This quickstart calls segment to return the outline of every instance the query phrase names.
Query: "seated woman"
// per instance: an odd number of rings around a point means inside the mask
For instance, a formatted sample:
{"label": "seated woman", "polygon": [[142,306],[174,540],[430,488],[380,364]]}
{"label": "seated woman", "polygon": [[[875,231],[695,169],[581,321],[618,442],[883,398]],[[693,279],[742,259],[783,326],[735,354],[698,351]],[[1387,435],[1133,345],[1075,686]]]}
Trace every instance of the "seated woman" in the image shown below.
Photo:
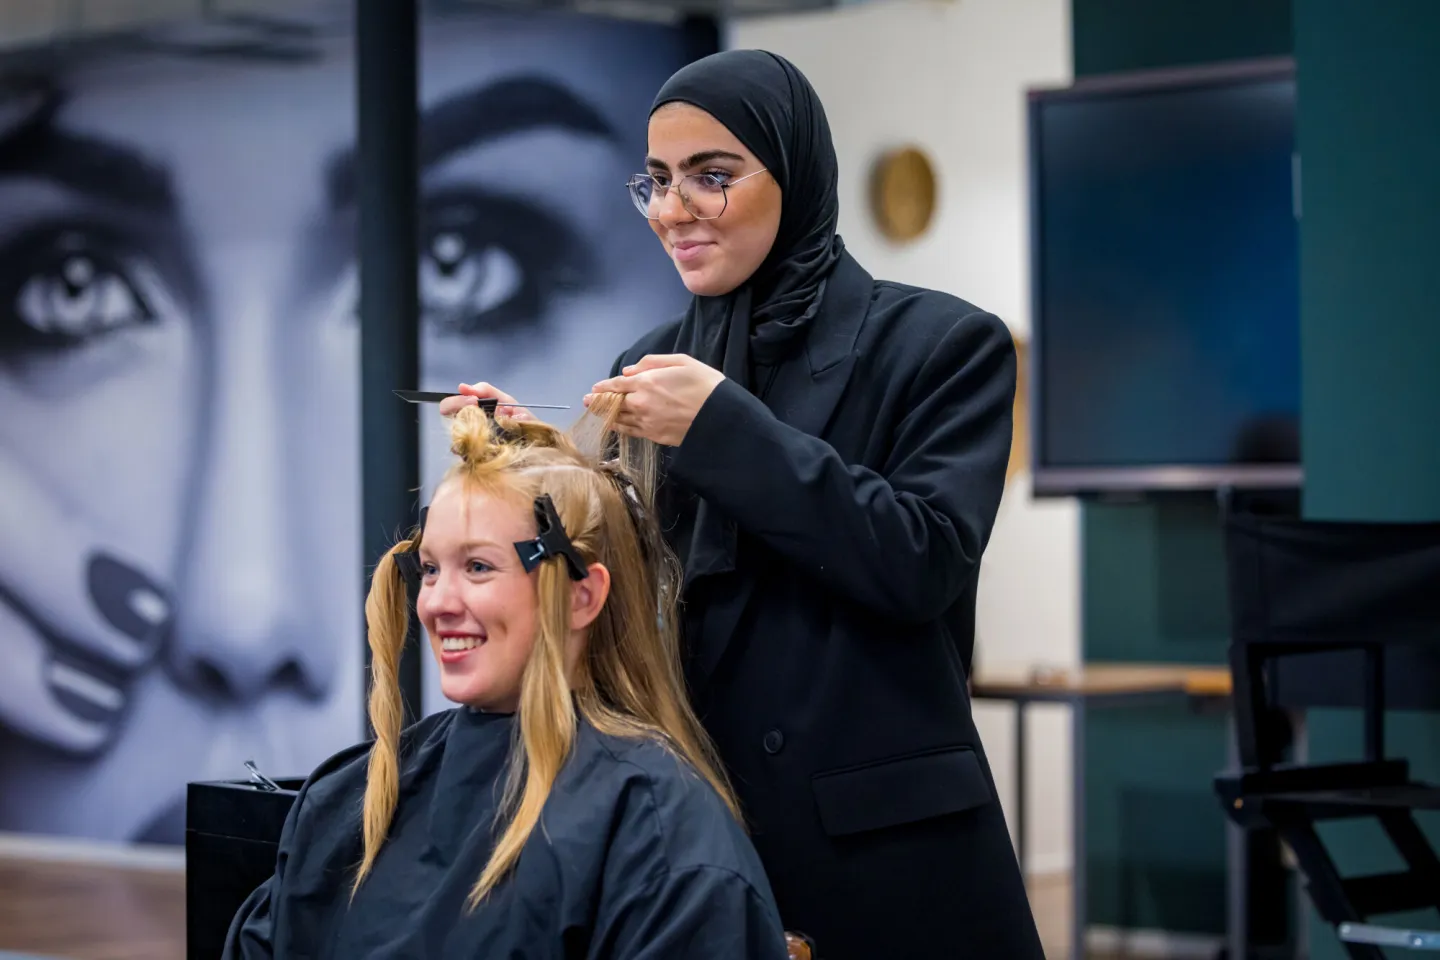
{"label": "seated woman", "polygon": [[[301,789],[283,831],[275,874],[248,898],[229,929],[225,958],[662,958],[784,960],[788,949],[770,889],[704,733],[684,698],[675,632],[676,563],[666,552],[647,495],[621,462],[597,460],[612,434],[592,416],[582,419],[595,450],[546,424],[491,419],[471,405],[452,421],[452,451],[460,457],[437,489],[415,536],[388,551],[374,572],[366,607],[373,666],[369,713],[376,737],[322,763]],[[440,666],[444,696],[460,705],[402,730],[398,667],[412,600]]]}

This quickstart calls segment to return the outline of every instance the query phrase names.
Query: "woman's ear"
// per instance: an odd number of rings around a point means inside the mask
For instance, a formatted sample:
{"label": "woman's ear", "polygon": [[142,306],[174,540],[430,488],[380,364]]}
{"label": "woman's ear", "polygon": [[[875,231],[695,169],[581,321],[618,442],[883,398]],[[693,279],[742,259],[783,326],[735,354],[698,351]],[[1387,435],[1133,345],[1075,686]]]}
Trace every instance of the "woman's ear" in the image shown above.
{"label": "woman's ear", "polygon": [[610,587],[610,575],[608,569],[601,563],[591,563],[587,569],[587,577],[579,581],[571,581],[571,600],[570,621],[572,629],[586,629],[594,622],[607,600]]}

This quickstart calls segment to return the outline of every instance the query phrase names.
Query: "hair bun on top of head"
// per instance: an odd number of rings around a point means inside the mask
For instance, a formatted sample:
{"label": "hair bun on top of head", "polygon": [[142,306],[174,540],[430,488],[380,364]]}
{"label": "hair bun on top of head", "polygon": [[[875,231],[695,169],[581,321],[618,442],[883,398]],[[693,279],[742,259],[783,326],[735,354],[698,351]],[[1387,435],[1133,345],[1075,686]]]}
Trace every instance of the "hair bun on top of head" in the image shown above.
{"label": "hair bun on top of head", "polygon": [[554,447],[560,444],[561,431],[552,425],[536,421],[494,417],[479,406],[465,406],[453,416],[450,427],[451,437],[450,451],[464,462],[474,465],[489,463],[518,446]]}
{"label": "hair bun on top of head", "polygon": [[[641,536],[641,549],[648,559],[654,555],[650,526],[649,494],[653,494],[654,452],[626,441],[615,432],[614,419],[619,413],[621,396],[609,394],[591,405],[579,422],[567,430],[537,420],[498,418],[479,405],[465,406],[454,415],[451,425],[451,450],[472,475],[500,473],[521,462],[589,468],[610,479]],[[558,459],[547,455],[534,460],[533,452],[539,448],[558,452]]]}

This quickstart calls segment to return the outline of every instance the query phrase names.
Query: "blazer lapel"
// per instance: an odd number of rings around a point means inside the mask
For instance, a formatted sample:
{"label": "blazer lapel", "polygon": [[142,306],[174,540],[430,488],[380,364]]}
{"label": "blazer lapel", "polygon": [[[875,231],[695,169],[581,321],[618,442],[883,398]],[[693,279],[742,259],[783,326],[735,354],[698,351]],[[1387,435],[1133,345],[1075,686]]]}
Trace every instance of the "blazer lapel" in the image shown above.
{"label": "blazer lapel", "polygon": [[[874,279],[847,253],[840,259],[829,282],[817,324],[806,341],[804,360],[797,358],[781,368],[766,404],[780,421],[816,438],[824,436],[847,385],[855,363],[855,347],[871,301]],[[732,640],[757,585],[757,577],[743,573],[743,564],[739,575],[711,578],[701,611],[702,621],[696,624],[701,641],[691,654],[689,681],[694,693],[706,686]],[[738,465],[745,470],[764,466]]]}
{"label": "blazer lapel", "polygon": [[[696,530],[707,529],[712,533],[691,544],[691,551],[686,560],[683,586],[687,590],[700,578],[729,573],[734,570],[738,539],[736,524],[702,498],[695,498],[694,503],[694,526]],[[729,378],[744,380],[748,375],[748,346],[749,330],[746,322],[737,322],[737,318],[749,318],[749,295],[746,291],[732,308],[726,331],[726,342],[723,346],[723,373]]]}
{"label": "blazer lapel", "polygon": [[821,437],[825,435],[852,373],[856,357],[856,345],[872,299],[874,279],[847,253],[838,262],[828,284],[818,321],[805,343],[805,365],[790,377],[780,376],[768,404],[780,421],[812,436]]}

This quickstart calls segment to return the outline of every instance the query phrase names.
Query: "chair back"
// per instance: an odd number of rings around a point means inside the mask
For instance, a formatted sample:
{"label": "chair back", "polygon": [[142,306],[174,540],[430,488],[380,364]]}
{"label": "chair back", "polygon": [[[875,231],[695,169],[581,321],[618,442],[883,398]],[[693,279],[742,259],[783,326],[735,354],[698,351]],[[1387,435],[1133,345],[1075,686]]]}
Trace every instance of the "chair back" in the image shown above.
{"label": "chair back", "polygon": [[1383,756],[1383,714],[1387,709],[1440,710],[1440,523],[1386,523],[1328,522],[1232,510],[1224,518],[1231,626],[1231,665],[1235,680],[1235,709],[1241,759],[1247,767],[1265,767],[1275,754],[1266,737],[1265,715],[1270,710],[1321,707],[1360,707],[1366,712],[1366,759],[1377,760]]}

